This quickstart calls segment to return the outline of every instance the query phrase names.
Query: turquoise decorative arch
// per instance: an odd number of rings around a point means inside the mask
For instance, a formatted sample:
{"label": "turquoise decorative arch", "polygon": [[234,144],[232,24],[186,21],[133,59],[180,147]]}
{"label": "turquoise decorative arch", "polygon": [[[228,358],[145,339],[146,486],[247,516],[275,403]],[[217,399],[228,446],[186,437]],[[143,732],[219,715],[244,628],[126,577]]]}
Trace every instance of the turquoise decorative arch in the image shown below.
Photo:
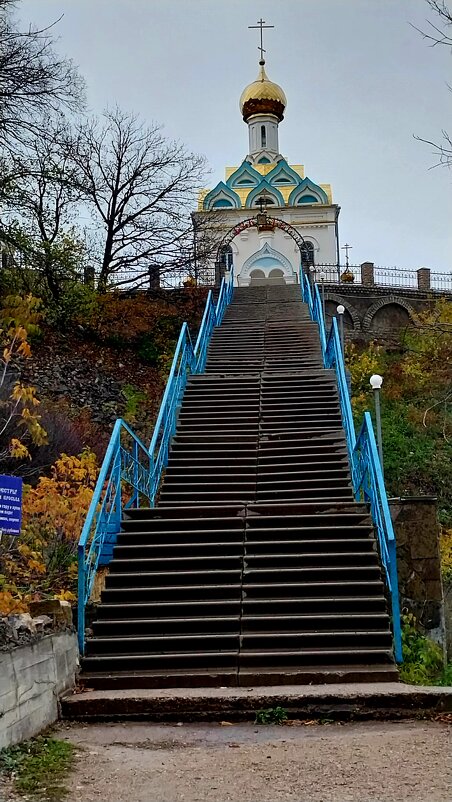
{"label": "turquoise decorative arch", "polygon": [[265,276],[269,271],[275,268],[281,268],[285,276],[292,276],[294,272],[292,265],[287,257],[275,250],[266,242],[263,247],[257,252],[251,255],[244,263],[240,272],[241,278],[248,278],[252,270],[257,269],[263,270]]}
{"label": "turquoise decorative arch", "polygon": [[231,188],[253,188],[257,186],[262,179],[261,174],[254,169],[250,163],[245,160],[236,171],[229,176],[226,183]]}
{"label": "turquoise decorative arch", "polygon": [[246,201],[246,208],[251,208],[254,201],[263,192],[264,192],[275,200],[277,206],[285,207],[284,199],[281,193],[277,188],[270,185],[266,179],[262,179],[258,186],[253,189],[248,195]]}
{"label": "turquoise decorative arch", "polygon": [[206,210],[210,210],[216,208],[241,208],[241,204],[240,197],[228,186],[224,182],[220,181],[205,197],[203,203],[203,208]]}
{"label": "turquoise decorative arch", "polygon": [[[306,178],[302,180],[298,186],[293,189],[289,197],[288,204],[290,206],[298,205],[301,203],[312,203],[317,202],[323,204],[327,204],[329,203],[327,194],[320,186],[316,184],[306,177]],[[308,197],[312,198],[309,200],[303,200]]]}
{"label": "turquoise decorative arch", "polygon": [[305,195],[303,194],[298,198],[297,205],[304,204],[318,203],[319,202],[318,198],[312,195],[308,194]]}
{"label": "turquoise decorative arch", "polygon": [[297,187],[302,181],[300,175],[293,170],[287,162],[283,159],[267,174],[266,179],[272,186],[296,185]]}

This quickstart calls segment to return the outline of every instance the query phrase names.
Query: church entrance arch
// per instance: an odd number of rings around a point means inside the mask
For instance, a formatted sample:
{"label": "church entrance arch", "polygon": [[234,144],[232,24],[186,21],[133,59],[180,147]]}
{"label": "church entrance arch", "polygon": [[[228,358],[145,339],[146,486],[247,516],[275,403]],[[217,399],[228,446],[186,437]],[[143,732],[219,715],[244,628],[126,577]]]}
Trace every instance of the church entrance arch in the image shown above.
{"label": "church entrance arch", "polygon": [[[216,284],[219,285],[224,274],[224,260],[222,260],[222,255],[235,237],[244,231],[250,228],[257,228],[259,232],[272,231],[277,228],[290,235],[296,244],[300,253],[300,264],[305,273],[308,268],[305,257],[307,244],[302,235],[291,225],[285,221],[274,217],[269,217],[265,212],[252,217],[240,222],[231,228],[224,236],[218,246],[217,255],[215,264]],[[281,280],[280,276],[275,276],[272,278]]]}

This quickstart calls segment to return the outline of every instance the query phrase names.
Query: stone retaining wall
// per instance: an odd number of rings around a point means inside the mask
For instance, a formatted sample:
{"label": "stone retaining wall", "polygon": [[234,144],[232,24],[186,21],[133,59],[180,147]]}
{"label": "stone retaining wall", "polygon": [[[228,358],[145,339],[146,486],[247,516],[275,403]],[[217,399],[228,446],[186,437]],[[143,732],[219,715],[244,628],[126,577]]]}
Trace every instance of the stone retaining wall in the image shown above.
{"label": "stone retaining wall", "polygon": [[48,635],[29,644],[5,651],[0,651],[0,749],[34,736],[57,720],[58,716],[58,698],[61,693],[74,686],[78,661],[77,639],[74,632],[63,631]]}
{"label": "stone retaining wall", "polygon": [[390,509],[396,536],[400,603],[402,611],[413,613],[426,635],[443,647],[445,652],[447,648],[447,638],[439,545],[439,526],[437,516],[437,503],[434,497],[409,497],[389,500]]}

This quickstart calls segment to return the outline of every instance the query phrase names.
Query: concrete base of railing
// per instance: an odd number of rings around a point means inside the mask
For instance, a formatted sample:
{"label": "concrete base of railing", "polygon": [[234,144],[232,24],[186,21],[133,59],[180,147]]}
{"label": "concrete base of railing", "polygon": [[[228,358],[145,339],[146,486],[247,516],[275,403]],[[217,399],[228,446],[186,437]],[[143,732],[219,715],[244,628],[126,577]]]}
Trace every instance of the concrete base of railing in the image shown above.
{"label": "concrete base of railing", "polygon": [[45,636],[31,643],[0,652],[0,749],[20,742],[36,735],[57,720],[59,711],[58,704],[59,696],[74,686],[78,662],[78,653],[76,633],[69,631],[63,631]]}

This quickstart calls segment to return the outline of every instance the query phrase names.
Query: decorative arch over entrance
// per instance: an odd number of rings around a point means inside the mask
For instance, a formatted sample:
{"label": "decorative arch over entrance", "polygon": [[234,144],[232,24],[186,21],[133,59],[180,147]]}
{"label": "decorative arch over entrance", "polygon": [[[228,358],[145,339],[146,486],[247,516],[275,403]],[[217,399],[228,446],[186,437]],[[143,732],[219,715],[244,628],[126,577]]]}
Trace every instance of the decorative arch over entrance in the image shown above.
{"label": "decorative arch over entrance", "polygon": [[[283,279],[282,283],[295,283],[297,280],[292,266],[289,260],[282,254],[265,243],[261,249],[250,256],[244,263],[242,267],[239,279],[239,287],[240,285],[240,277],[246,286],[251,278],[257,278],[276,281],[276,279]],[[256,271],[261,272],[261,276],[255,275]]]}
{"label": "decorative arch over entrance", "polygon": [[305,253],[306,243],[302,235],[291,225],[285,221],[278,218],[270,217],[265,213],[260,213],[255,216],[242,221],[231,228],[224,236],[220,242],[218,247],[216,259],[216,283],[219,284],[223,273],[221,262],[221,255],[226,247],[230,244],[235,237],[244,231],[251,228],[257,228],[259,232],[271,231],[277,228],[290,235],[296,244],[300,253],[300,264],[306,273],[306,266],[303,261],[303,254]]}

